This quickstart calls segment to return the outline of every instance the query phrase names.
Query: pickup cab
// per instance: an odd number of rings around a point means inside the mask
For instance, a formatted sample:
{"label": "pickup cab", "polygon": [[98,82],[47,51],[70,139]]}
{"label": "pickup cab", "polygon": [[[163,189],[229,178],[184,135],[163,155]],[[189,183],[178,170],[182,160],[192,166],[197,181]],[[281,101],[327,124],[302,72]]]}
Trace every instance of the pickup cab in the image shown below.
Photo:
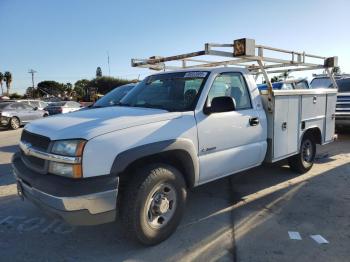
{"label": "pickup cab", "polygon": [[310,90],[273,90],[271,94],[259,90],[249,69],[237,67],[216,67],[200,69],[194,68],[157,73],[147,77],[122,99],[118,106],[100,108],[58,115],[25,125],[19,145],[20,149],[13,157],[13,170],[18,183],[18,192],[20,196],[37,204],[40,208],[58,216],[73,224],[80,225],[90,225],[110,222],[119,217],[128,236],[146,245],[154,245],[168,238],[176,229],[184,212],[188,189],[261,165],[264,162],[274,162],[287,158],[292,169],[297,173],[305,173],[312,168],[316,153],[316,144],[325,144],[334,140],[334,114],[337,90],[326,89]]}

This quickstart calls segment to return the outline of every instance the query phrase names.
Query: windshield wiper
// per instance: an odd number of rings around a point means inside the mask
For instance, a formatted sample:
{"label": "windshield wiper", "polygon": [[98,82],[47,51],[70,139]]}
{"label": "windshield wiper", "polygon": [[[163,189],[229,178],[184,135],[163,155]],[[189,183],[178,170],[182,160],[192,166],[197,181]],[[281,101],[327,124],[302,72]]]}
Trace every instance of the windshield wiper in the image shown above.
{"label": "windshield wiper", "polygon": [[156,105],[147,103],[143,104],[133,105],[135,107],[141,107],[148,108],[161,109],[163,110],[170,111],[169,109],[164,107],[160,105]]}
{"label": "windshield wiper", "polygon": [[123,103],[119,102],[114,105],[115,106],[129,106],[127,107],[131,106],[131,105],[127,103]]}

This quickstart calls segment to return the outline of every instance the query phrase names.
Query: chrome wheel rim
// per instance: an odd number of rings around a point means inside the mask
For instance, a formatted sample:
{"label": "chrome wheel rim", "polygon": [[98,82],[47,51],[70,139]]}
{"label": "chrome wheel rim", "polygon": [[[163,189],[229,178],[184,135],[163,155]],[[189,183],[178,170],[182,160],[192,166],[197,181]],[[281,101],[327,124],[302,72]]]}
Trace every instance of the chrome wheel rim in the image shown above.
{"label": "chrome wheel rim", "polygon": [[302,157],[302,161],[306,164],[308,165],[309,164],[312,162],[313,154],[314,149],[313,148],[312,142],[309,140],[305,140],[302,146],[301,152]]}
{"label": "chrome wheel rim", "polygon": [[14,130],[15,129],[19,128],[19,123],[18,119],[14,118],[12,119],[11,120],[11,126]]}
{"label": "chrome wheel rim", "polygon": [[152,190],[147,200],[145,214],[148,225],[153,228],[158,229],[162,228],[167,225],[172,218],[175,212],[176,208],[176,199],[177,197],[175,189],[173,186],[167,183],[159,185]]}

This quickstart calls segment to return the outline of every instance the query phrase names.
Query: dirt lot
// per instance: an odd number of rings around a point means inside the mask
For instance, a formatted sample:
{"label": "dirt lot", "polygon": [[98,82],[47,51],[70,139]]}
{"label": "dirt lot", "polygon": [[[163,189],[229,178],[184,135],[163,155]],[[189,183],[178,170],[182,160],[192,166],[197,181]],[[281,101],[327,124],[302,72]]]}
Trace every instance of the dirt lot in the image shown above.
{"label": "dirt lot", "polygon": [[[127,241],[122,234],[118,222],[92,227],[72,227],[60,221],[47,217],[39,210],[26,201],[22,202],[16,195],[16,187],[11,173],[10,160],[18,142],[21,130],[17,131],[0,131],[0,260],[9,261],[129,261],[284,261],[348,261],[350,254],[350,193],[349,189],[350,183],[350,135],[342,134],[337,142],[320,148],[316,166],[308,173],[299,177],[282,164],[251,170],[198,188],[191,192],[186,214],[180,227],[171,238],[157,246],[148,248]],[[328,240],[330,244],[318,244],[309,236],[319,234]],[[296,231],[300,233],[302,240],[291,240],[288,235],[288,231]]]}

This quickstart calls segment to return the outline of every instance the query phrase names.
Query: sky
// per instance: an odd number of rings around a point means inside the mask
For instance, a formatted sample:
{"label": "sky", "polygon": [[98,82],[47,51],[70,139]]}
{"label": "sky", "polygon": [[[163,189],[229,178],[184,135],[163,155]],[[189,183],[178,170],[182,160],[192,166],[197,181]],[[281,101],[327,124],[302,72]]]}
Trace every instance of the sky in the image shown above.
{"label": "sky", "polygon": [[31,76],[28,72],[29,68],[36,70],[35,81],[52,80],[65,83],[73,83],[81,78],[93,79],[97,66],[101,67],[104,75],[108,75],[107,51],[110,57],[110,76],[132,79],[140,77],[141,79],[151,72],[146,69],[134,68],[130,66],[130,58],[144,58],[154,55],[169,55],[202,50],[205,42],[230,43],[235,39],[247,37],[255,39],[260,44],[327,56],[338,55],[341,71],[350,73],[350,0],[305,0],[227,1],[223,0],[209,1],[204,0],[150,1],[74,0],[59,0],[55,1],[39,0],[0,0],[0,72],[11,71],[13,76],[12,92],[24,93],[26,88],[31,85]]}

